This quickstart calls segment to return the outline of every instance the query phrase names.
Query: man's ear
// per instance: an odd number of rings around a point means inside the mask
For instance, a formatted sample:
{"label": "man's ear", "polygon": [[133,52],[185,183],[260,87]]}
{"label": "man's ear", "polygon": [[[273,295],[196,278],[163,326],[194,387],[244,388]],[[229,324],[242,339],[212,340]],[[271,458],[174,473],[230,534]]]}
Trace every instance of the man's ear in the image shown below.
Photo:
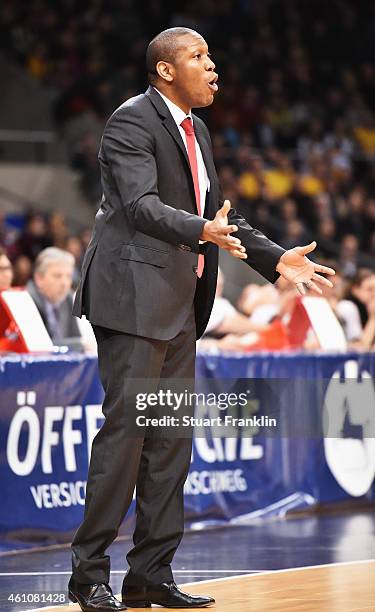
{"label": "man's ear", "polygon": [[156,70],[159,77],[164,80],[170,83],[173,82],[174,78],[174,69],[173,65],[168,62],[164,61],[159,61],[156,66]]}
{"label": "man's ear", "polygon": [[39,287],[40,285],[40,281],[42,277],[43,276],[39,273],[41,272],[34,272],[33,279],[36,286]]}

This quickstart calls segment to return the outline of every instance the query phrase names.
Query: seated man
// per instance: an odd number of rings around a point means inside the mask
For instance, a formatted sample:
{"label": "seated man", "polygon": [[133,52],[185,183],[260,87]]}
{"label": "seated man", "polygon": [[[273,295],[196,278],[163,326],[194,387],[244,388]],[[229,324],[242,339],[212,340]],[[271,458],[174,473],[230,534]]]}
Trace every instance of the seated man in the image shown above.
{"label": "seated man", "polygon": [[75,261],[73,255],[63,250],[53,247],[48,247],[39,253],[36,258],[33,279],[26,284],[26,289],[33,299],[36,305],[54,345],[68,345],[74,348],[81,348],[81,334],[76,320],[72,313],[72,294],[71,290]]}

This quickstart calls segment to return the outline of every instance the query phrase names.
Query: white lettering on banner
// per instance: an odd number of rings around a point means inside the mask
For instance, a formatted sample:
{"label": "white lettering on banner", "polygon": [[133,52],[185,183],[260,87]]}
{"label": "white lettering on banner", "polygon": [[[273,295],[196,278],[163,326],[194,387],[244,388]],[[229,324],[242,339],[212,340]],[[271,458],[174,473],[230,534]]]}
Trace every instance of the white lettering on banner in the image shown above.
{"label": "white lettering on banner", "polygon": [[30,488],[35,504],[39,509],[45,508],[50,509],[56,507],[69,507],[75,505],[84,505],[85,499],[86,481],[81,481],[79,480],[75,482],[67,482],[43,484],[32,486]]}
{"label": "white lettering on banner", "polygon": [[87,443],[88,461],[90,461],[92,443],[94,439],[100,428],[100,424],[98,427],[98,421],[103,421],[104,417],[102,411],[102,405],[86,405],[86,423],[87,439]]}
{"label": "white lettering on banner", "polygon": [[[262,445],[253,443],[253,438],[249,437],[245,437],[241,439],[240,455],[240,459],[245,460],[257,460],[262,458],[264,454],[264,450]],[[234,457],[233,461],[236,459]]]}
{"label": "white lettering on banner", "polygon": [[[353,497],[359,497],[364,495],[369,491],[375,476],[375,441],[373,433],[375,429],[375,391],[372,377],[368,371],[359,371],[358,363],[353,360],[345,362],[344,371],[344,380],[339,369],[332,376],[327,388],[324,400],[323,415],[326,427],[324,442],[324,449],[326,460],[332,474],[341,488]],[[355,426],[362,433],[356,437],[349,433],[345,434],[345,425],[350,427]]]}
{"label": "white lettering on banner", "polygon": [[[40,437],[40,429],[38,415],[35,409],[28,405],[24,405],[26,402],[34,406],[36,399],[35,392],[17,392],[17,403],[20,407],[16,412],[11,422],[8,435],[7,444],[7,458],[9,466],[14,473],[20,476],[25,476],[31,473],[34,468],[37,459]],[[25,458],[20,460],[19,453],[19,439],[24,425],[28,426],[28,437]]]}
{"label": "white lettering on banner", "polygon": [[[41,456],[41,469],[44,474],[51,474],[54,470],[53,459],[55,450],[61,445],[64,456],[65,470],[69,472],[77,472],[76,447],[82,444],[83,438],[81,429],[82,423],[74,426],[74,422],[82,421],[83,415],[83,406],[77,405],[64,407],[60,406],[49,406],[45,408],[43,432],[41,437],[41,422],[43,416],[32,407],[36,402],[36,393],[32,391],[19,391],[17,395],[17,403],[19,407],[14,414],[9,427],[6,452],[9,468],[18,476],[28,476],[37,466],[39,451]],[[100,427],[100,423],[103,419],[102,409],[100,404],[84,406],[87,434],[88,459],[90,456],[92,442]],[[49,502],[47,493],[45,493],[46,508]],[[57,429],[62,430],[61,436]]]}
{"label": "white lettering on banner", "polygon": [[[197,453],[205,462],[209,463],[228,461],[236,461],[238,457],[243,460],[257,460],[262,458],[264,453],[263,447],[259,444],[254,444],[251,436],[238,437],[238,428],[233,428],[234,437],[225,437],[213,436],[209,441],[206,437],[207,433],[207,428],[201,427],[196,427],[195,431],[194,446]],[[197,418],[202,418],[206,417],[213,419],[220,414],[220,409],[216,404],[208,406],[197,402],[195,411]],[[254,412],[259,411],[259,402],[251,402]],[[259,428],[254,426],[254,435],[258,432]]]}
{"label": "white lettering on banner", "polygon": [[58,446],[59,442],[59,433],[53,430],[53,426],[56,421],[61,421],[64,415],[64,411],[63,407],[60,406],[56,407],[45,407],[44,428],[42,440],[41,461],[42,459],[42,471],[45,473],[53,473],[52,462],[52,446]]}
{"label": "white lettering on banner", "polygon": [[213,493],[244,491],[247,490],[247,482],[243,475],[243,469],[229,470],[215,471],[210,471],[206,470],[200,471],[193,471],[189,473],[184,488],[184,493],[188,495],[197,495],[201,494],[206,495]]}
{"label": "white lettering on banner", "polygon": [[264,451],[261,445],[253,443],[253,439],[248,437],[240,438],[213,438],[210,443],[205,437],[198,437],[194,439],[194,446],[199,456],[207,463],[213,463],[217,461],[223,462],[224,461],[232,462],[237,461],[238,453],[241,460],[257,460],[262,458]]}
{"label": "white lettering on banner", "polygon": [[66,470],[69,472],[75,472],[77,468],[74,446],[82,443],[82,434],[80,430],[74,430],[71,423],[75,420],[80,420],[82,417],[82,406],[77,405],[67,407],[63,427],[63,445]]}

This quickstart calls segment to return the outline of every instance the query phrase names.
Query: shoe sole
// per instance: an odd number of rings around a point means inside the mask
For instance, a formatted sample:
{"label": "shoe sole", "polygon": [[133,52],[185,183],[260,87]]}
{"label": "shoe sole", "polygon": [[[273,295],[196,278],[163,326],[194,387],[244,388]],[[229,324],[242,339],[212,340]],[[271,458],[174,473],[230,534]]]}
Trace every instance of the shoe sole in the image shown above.
{"label": "shoe sole", "polygon": [[158,605],[166,608],[177,609],[189,609],[189,608],[193,609],[204,608],[212,606],[216,602],[210,602],[206,604],[199,606],[187,606],[167,605],[158,601],[135,601],[121,600],[125,605],[132,608],[147,608],[152,606],[152,604]]}
{"label": "shoe sole", "polygon": [[[73,603],[77,603],[80,605],[81,609],[81,610],[85,610],[84,609],[74,594],[70,591],[68,591],[68,596],[69,600]],[[121,602],[125,605],[126,605],[125,602]],[[125,612],[125,610],[121,611],[119,612]],[[151,608],[151,603],[150,606]],[[142,605],[141,607],[143,607]],[[99,612],[99,608],[98,611]]]}

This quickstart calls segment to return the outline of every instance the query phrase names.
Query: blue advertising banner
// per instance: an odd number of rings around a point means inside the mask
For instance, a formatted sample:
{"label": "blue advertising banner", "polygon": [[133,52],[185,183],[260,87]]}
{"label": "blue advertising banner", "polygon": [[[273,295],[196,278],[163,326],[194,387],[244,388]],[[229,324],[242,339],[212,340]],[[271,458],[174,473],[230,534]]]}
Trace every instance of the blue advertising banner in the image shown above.
{"label": "blue advertising banner", "polygon": [[101,403],[103,393],[97,371],[97,359],[75,355],[41,357],[24,355],[12,358],[2,357],[0,375],[1,412],[0,417],[0,463],[1,485],[3,493],[0,514],[0,531],[4,533],[23,530],[52,531],[69,531],[76,528],[82,516],[84,500],[89,451],[92,441],[102,422]]}
{"label": "blue advertising banner", "polygon": [[[233,429],[233,435],[213,435],[209,426],[194,436],[192,463],[185,488],[186,523],[196,528],[223,522],[239,523],[261,516],[285,514],[289,510],[320,503],[331,503],[349,499],[375,500],[375,395],[373,381],[375,370],[375,354],[315,355],[273,353],[247,356],[216,356],[201,354],[197,357],[197,392],[216,393],[232,390],[238,395],[251,391],[252,399],[247,403],[255,422],[251,429],[242,427]],[[82,519],[89,456],[92,442],[102,422],[101,404],[103,392],[98,376],[96,358],[74,354],[51,356],[5,356],[0,359],[0,470],[2,497],[0,508],[0,533],[4,535],[37,533],[61,536],[75,530]],[[197,413],[203,416],[220,414],[221,406],[202,407],[198,400]],[[275,431],[267,424],[272,416],[278,424]]]}
{"label": "blue advertising banner", "polygon": [[[253,437],[246,436],[235,439],[213,440],[216,451],[196,454],[193,465],[198,471],[204,469],[212,458],[214,467],[234,465],[237,470],[237,485],[223,494],[211,493],[216,501],[210,508],[211,516],[205,518],[210,522],[214,515],[235,523],[267,515],[282,515],[291,510],[317,504],[333,503],[348,500],[375,501],[375,393],[374,389],[375,353],[318,354],[284,353],[265,353],[242,356],[197,355],[197,375],[201,387],[217,388],[218,381],[240,381],[243,389],[244,381],[267,381],[267,385],[260,385],[258,396],[258,415],[271,414],[278,417],[278,431],[272,435],[267,428],[260,427]],[[197,444],[205,445],[205,441],[195,439],[195,449]],[[203,510],[199,502],[194,510]]]}

